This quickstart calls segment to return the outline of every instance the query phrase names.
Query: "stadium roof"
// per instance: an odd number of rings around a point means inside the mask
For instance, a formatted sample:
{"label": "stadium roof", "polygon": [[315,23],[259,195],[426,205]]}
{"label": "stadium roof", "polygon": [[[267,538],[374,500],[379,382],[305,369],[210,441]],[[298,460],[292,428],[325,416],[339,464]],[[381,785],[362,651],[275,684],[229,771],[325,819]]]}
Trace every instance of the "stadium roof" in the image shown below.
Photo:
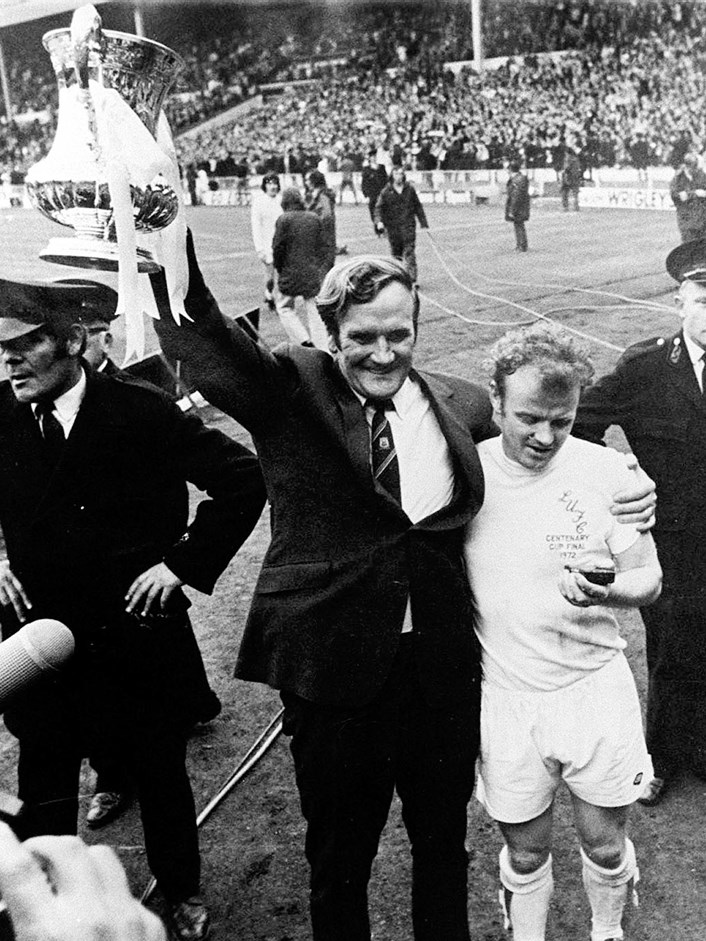
{"label": "stadium roof", "polygon": [[[85,4],[88,0],[2,0],[0,7],[0,28],[6,27],[36,19],[42,18],[75,9]],[[90,0],[95,4],[103,3],[107,0]]]}

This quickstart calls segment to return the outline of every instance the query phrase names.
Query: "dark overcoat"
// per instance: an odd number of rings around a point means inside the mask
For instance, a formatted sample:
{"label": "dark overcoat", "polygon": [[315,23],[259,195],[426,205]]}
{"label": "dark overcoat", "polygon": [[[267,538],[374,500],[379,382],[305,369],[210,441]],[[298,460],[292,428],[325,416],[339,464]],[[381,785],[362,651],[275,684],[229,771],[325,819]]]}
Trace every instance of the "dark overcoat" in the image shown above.
{"label": "dark overcoat", "polygon": [[[86,704],[98,732],[116,719],[121,707],[114,697],[116,687],[126,700],[144,697],[143,709],[156,708],[165,721],[188,715],[192,670],[202,670],[186,610],[189,601],[178,589],[167,613],[142,619],[125,614],[125,593],[136,576],[161,560],[187,584],[207,593],[256,523],[264,504],[264,489],[255,456],[222,433],[205,428],[199,418],[185,414],[159,390],[139,383],[90,374],[84,400],[57,466],[46,463],[41,435],[30,405],[16,402],[8,383],[0,384],[0,519],[10,564],[33,604],[32,618],[51,617],[66,623],[76,638],[76,653],[61,682],[91,694]],[[5,716],[17,735],[22,732],[23,706],[32,712],[32,690]],[[190,527],[187,480],[206,491],[211,499],[201,501]],[[19,626],[7,608],[4,612],[4,634],[12,633]]]}
{"label": "dark overcoat", "polygon": [[530,205],[529,182],[526,176],[519,171],[512,174],[508,180],[506,190],[506,198],[505,215],[506,221],[511,221],[517,223],[526,222],[530,216]]}

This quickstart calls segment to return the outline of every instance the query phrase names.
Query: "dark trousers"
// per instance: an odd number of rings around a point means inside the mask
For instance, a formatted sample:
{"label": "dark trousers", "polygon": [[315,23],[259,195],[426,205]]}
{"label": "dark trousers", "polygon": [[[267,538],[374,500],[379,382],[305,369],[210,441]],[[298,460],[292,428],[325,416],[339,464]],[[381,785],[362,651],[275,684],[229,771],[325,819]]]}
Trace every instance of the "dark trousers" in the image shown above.
{"label": "dark trousers", "polygon": [[132,619],[95,633],[91,644],[83,643],[58,679],[37,684],[16,697],[3,715],[8,729],[19,740],[18,795],[26,804],[25,835],[77,833],[79,775],[82,757],[109,755],[133,782],[140,807],[148,862],[163,894],[170,901],[181,901],[199,891],[200,861],[194,802],[185,762],[187,733],[195,712],[191,689],[201,690],[201,675],[194,663],[197,647],[187,618],[182,615],[158,618],[152,626]]}
{"label": "dark trousers", "polygon": [[685,533],[661,533],[655,537],[663,570],[663,589],[660,598],[653,604],[641,610],[646,629],[646,645],[649,680],[646,731],[647,744],[652,756],[656,775],[664,778],[684,767],[706,777],[706,556],[699,538]]}
{"label": "dark trousers", "polygon": [[417,282],[417,266],[415,250],[416,248],[416,234],[415,230],[410,231],[404,230],[388,229],[388,237],[391,253],[394,257],[402,261],[413,281]]}
{"label": "dark trousers", "polygon": [[570,201],[575,211],[579,211],[579,186],[561,186],[561,194],[562,204],[564,211],[569,211]]}
{"label": "dark trousers", "polygon": [[525,252],[528,250],[528,243],[525,222],[513,222],[516,242],[516,247],[518,251]]}
{"label": "dark trousers", "polygon": [[[198,892],[200,880],[200,862],[194,801],[185,765],[186,740],[182,732],[166,727],[139,728],[115,744],[122,768],[127,769],[135,783],[141,814],[148,862],[162,892],[169,901],[181,901]],[[25,837],[42,834],[76,834],[77,826],[79,776],[83,749],[68,729],[57,726],[51,734],[21,737],[18,770],[18,797],[26,803]]]}
{"label": "dark trousers", "polygon": [[381,693],[371,704],[356,709],[320,706],[284,692],[285,732],[292,736],[291,746],[303,813],[307,821],[306,853],[311,869],[311,915],[314,941],[370,941],[367,889],[373,862],[396,788],[401,801],[404,823],[410,839],[413,859],[412,911],[415,941],[469,941],[467,914],[467,855],[465,847],[467,805],[472,793],[478,742],[478,704],[474,697],[453,708],[433,709],[426,704],[418,679],[413,637],[404,637],[395,666]]}

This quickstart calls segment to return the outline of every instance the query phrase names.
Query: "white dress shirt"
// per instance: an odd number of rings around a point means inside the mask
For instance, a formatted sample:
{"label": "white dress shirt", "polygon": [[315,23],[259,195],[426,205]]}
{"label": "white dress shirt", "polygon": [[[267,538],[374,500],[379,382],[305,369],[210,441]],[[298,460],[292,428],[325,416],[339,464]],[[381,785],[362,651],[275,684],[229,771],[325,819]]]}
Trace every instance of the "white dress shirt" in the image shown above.
{"label": "white dress shirt", "polygon": [[704,349],[699,346],[684,333],[683,336],[684,344],[689,356],[700,388],[703,394],[703,384],[704,362],[703,358],[705,354]]}
{"label": "white dress shirt", "polygon": [[[53,413],[61,425],[64,432],[64,437],[68,438],[85,395],[86,387],[86,375],[82,368],[80,378],[74,386],[54,400]],[[32,403],[32,409],[36,416],[36,403]]]}
{"label": "white dress shirt", "polygon": [[[451,500],[454,488],[454,479],[452,463],[447,443],[428,400],[417,383],[408,377],[392,399],[395,409],[386,413],[390,426],[397,454],[400,477],[402,507],[412,523],[416,523],[447,505]],[[368,424],[372,425],[374,408],[368,405],[365,410]],[[365,400],[358,396],[364,405]]]}
{"label": "white dress shirt", "polygon": [[[400,390],[391,398],[395,410],[386,412],[398,458],[402,508],[413,524],[431,515],[450,503],[454,489],[454,475],[451,457],[447,443],[428,400],[418,383],[407,377]],[[408,599],[402,632],[406,633],[412,630],[411,609]],[[365,412],[368,423],[371,427],[374,408],[366,404]],[[365,406],[365,399],[356,393],[361,404]]]}

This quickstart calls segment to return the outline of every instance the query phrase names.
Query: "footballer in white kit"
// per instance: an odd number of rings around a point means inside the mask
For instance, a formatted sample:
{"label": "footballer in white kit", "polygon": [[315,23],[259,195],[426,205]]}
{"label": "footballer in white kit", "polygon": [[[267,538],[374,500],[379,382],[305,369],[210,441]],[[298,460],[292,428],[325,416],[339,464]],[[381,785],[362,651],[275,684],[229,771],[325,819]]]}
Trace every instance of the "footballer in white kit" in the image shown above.
{"label": "footballer in white kit", "polygon": [[634,848],[626,833],[628,811],[653,773],[643,734],[640,706],[613,608],[648,604],[660,594],[661,572],[651,536],[617,521],[611,510],[613,494],[629,485],[632,472],[618,452],[569,437],[582,388],[589,383],[594,370],[584,350],[559,328],[542,324],[508,334],[493,347],[490,391],[501,436],[478,445],[486,482],[485,502],[466,532],[465,556],[476,605],[476,628],[483,652],[483,688],[478,797],[499,825],[506,843],[500,855],[501,899],[514,941],[543,941],[552,888],[551,836],[553,799],[562,780],[570,791],[581,848],[584,882],[592,910],[591,941],[623,939],[622,915],[630,890],[638,875]]}

